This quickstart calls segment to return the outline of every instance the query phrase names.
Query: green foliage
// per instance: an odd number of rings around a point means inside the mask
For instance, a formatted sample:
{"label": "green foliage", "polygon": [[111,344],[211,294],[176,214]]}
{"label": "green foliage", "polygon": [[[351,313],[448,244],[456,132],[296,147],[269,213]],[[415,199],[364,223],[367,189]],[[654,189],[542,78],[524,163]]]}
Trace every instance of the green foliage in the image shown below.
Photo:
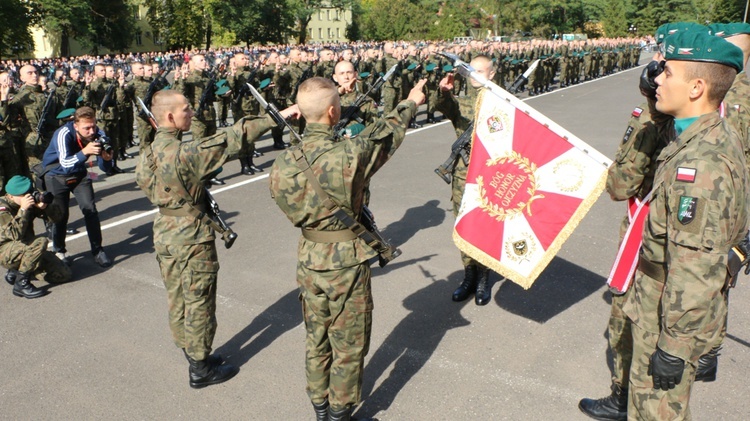
{"label": "green foliage", "polygon": [[29,29],[35,17],[27,2],[20,0],[3,0],[0,4],[0,22],[4,23],[0,27],[0,58],[4,58],[10,56],[17,56],[26,52],[33,51],[34,43]]}
{"label": "green foliage", "polygon": [[610,37],[623,37],[628,35],[629,24],[627,20],[625,6],[621,0],[609,0],[607,8],[602,19],[602,23],[605,31],[605,36]]}
{"label": "green foliage", "polygon": [[471,28],[475,22],[479,21],[481,17],[479,9],[476,3],[471,1],[455,1],[451,2],[447,2],[442,6],[439,17],[436,12],[432,17],[433,23],[427,36],[431,39],[439,39],[450,40],[458,36],[466,36],[469,28]]}
{"label": "green foliage", "polygon": [[148,9],[147,18],[149,23],[165,46],[167,48],[200,46],[206,38],[207,23],[207,14],[202,0],[144,0],[144,4]]}

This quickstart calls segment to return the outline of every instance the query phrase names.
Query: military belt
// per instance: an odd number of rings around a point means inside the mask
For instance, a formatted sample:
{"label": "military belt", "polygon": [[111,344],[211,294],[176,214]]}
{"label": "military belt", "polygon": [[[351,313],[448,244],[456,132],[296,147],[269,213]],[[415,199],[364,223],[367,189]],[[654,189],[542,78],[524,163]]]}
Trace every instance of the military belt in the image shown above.
{"label": "military belt", "polygon": [[302,229],[302,235],[307,240],[318,243],[332,243],[355,240],[358,236],[350,229],[335,231],[318,231],[307,229]]}
{"label": "military belt", "polygon": [[638,266],[639,271],[653,279],[663,283],[666,279],[666,265],[663,263],[655,263],[640,256]]}

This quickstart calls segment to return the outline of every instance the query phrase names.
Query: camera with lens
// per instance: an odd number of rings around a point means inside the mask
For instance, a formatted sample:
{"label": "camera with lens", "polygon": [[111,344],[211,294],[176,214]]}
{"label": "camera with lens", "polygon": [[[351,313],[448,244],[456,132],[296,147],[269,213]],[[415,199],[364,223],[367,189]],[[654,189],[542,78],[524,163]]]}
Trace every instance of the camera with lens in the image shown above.
{"label": "camera with lens", "polygon": [[52,203],[54,199],[54,195],[50,192],[34,190],[31,193],[34,202],[38,204],[43,203],[48,204]]}
{"label": "camera with lens", "polygon": [[105,136],[97,136],[94,140],[101,148],[103,152],[110,154],[113,152],[113,147],[112,147],[109,139]]}

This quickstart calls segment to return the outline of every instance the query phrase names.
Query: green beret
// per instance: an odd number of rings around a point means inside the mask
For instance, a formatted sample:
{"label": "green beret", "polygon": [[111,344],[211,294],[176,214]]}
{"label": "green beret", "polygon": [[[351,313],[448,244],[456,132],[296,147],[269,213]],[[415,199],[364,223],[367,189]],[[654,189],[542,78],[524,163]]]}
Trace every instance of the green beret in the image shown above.
{"label": "green beret", "polygon": [[21,196],[27,193],[31,190],[32,184],[31,180],[27,177],[20,175],[16,175],[11,178],[5,185],[5,189],[8,194],[15,196]]}
{"label": "green beret", "polygon": [[266,78],[260,82],[259,89],[264,89],[271,84],[271,79],[270,78]]}
{"label": "green beret", "polygon": [[425,70],[428,72],[432,72],[437,66],[437,64],[433,63],[431,63],[425,66]]}
{"label": "green beret", "polygon": [[416,69],[417,65],[416,63],[411,63],[407,68],[407,70],[411,70],[409,71]]}
{"label": "green beret", "polygon": [[364,124],[359,123],[355,123],[347,127],[345,130],[346,135],[350,138],[352,138],[356,136],[362,132],[365,128]]}
{"label": "green beret", "polygon": [[221,79],[215,83],[216,87],[219,88],[227,84],[227,80],[225,79]]}
{"label": "green beret", "polygon": [[656,31],[655,38],[657,44],[664,42],[665,38],[678,32],[689,31],[697,31],[711,33],[711,29],[707,26],[691,22],[676,22],[674,23],[669,23],[661,25]]}
{"label": "green beret", "polygon": [[225,85],[221,85],[223,86],[218,87],[215,94],[220,96],[225,94],[230,90],[229,86]]}
{"label": "green beret", "polygon": [[57,114],[56,118],[59,119],[66,119],[73,115],[77,109],[73,108],[63,109],[60,113]]}
{"label": "green beret", "polygon": [[448,64],[443,66],[443,71],[446,72],[450,72],[454,69],[452,65]]}
{"label": "green beret", "polygon": [[364,79],[369,77],[370,76],[370,72],[363,72],[359,74],[360,79]]}
{"label": "green beret", "polygon": [[737,35],[750,34],[750,24],[742,22],[736,22],[734,23],[714,23],[709,26],[714,35],[725,38]]}
{"label": "green beret", "polygon": [[666,38],[664,42],[664,56],[666,60],[675,60],[717,63],[729,66],[735,68],[739,73],[743,68],[743,53],[740,48],[719,37],[714,36],[704,32],[686,31],[688,32],[679,32]]}

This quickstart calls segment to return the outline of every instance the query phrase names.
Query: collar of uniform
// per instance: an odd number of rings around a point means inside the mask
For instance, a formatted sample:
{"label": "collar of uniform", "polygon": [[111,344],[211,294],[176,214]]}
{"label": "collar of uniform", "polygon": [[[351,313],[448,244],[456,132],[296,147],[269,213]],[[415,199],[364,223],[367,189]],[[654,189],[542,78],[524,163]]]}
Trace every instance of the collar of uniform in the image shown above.
{"label": "collar of uniform", "polygon": [[326,124],[318,123],[314,123],[308,122],[305,131],[305,138],[333,137],[333,127]]}
{"label": "collar of uniform", "polygon": [[162,126],[157,129],[157,134],[161,133],[165,133],[171,135],[175,137],[178,137],[180,130],[176,128],[172,127],[166,127]]}
{"label": "collar of uniform", "polygon": [[694,138],[701,132],[709,128],[721,123],[722,119],[717,110],[713,112],[702,115],[685,129],[676,139],[676,146],[680,147]]}

